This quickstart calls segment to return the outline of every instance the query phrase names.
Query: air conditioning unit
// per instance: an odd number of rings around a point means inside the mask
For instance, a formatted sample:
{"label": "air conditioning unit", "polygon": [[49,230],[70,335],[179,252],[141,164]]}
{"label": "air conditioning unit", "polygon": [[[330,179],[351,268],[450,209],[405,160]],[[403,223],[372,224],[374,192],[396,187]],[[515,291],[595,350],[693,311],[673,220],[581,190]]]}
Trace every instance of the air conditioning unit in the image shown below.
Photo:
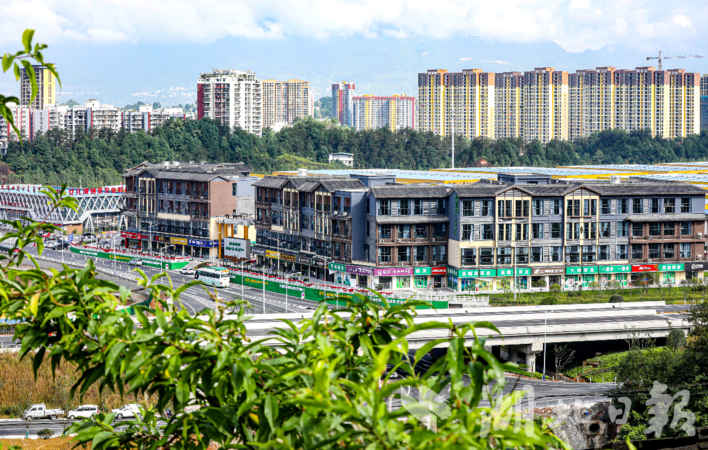
{"label": "air conditioning unit", "polygon": [[697,260],[701,260],[703,259],[703,255],[697,255],[696,258]]}
{"label": "air conditioning unit", "polygon": [[702,238],[703,236],[703,234],[701,233],[697,233],[698,238]]}

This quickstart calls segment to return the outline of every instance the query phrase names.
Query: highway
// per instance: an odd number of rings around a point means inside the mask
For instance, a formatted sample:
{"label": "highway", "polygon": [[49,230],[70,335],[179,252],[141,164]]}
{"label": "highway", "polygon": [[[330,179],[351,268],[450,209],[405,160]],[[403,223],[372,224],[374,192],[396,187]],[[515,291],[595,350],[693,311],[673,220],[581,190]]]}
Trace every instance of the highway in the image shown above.
{"label": "highway", "polygon": [[[38,431],[47,428],[53,431],[55,437],[60,436],[70,425],[83,419],[74,420],[62,419],[54,420],[43,419],[39,420],[32,420],[29,424],[29,433],[30,437],[35,437]],[[21,419],[0,419],[0,438],[15,437],[24,437],[27,431],[25,422]],[[114,427],[119,431],[123,431],[126,426]],[[163,426],[167,423],[158,420],[158,424]],[[123,421],[128,421],[133,420],[130,418],[124,418]]]}

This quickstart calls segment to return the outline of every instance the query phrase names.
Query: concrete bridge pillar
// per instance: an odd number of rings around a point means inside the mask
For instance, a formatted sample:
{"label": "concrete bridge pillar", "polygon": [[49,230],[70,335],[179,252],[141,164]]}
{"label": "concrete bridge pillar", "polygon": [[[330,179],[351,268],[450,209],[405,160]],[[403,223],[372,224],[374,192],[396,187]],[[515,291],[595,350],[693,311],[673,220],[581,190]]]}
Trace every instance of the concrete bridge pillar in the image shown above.
{"label": "concrete bridge pillar", "polygon": [[526,355],[526,363],[528,372],[536,372],[536,365],[535,363],[536,359],[536,355],[543,351],[543,343],[539,342],[534,343],[525,345],[522,346]]}
{"label": "concrete bridge pillar", "polygon": [[513,345],[509,345],[511,346],[508,346],[508,357],[509,362],[514,363],[518,363],[518,351],[520,346]]}

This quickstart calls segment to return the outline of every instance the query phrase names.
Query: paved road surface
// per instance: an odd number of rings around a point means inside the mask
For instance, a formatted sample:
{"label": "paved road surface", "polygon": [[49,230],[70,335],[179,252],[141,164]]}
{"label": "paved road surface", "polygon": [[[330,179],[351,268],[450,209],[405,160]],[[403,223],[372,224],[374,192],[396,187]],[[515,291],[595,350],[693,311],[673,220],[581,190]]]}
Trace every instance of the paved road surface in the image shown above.
{"label": "paved road surface", "polygon": [[[67,428],[73,423],[80,420],[64,420],[60,419],[55,421],[51,420],[34,420],[30,422],[29,431],[30,436],[35,436],[39,430],[48,428],[54,432],[54,436],[60,436],[64,431]],[[7,436],[25,436],[27,429],[24,421],[20,420],[0,420],[0,438]],[[158,421],[158,425],[166,426],[165,422]],[[126,428],[122,426],[120,427],[115,428],[120,431]],[[123,421],[132,420],[127,418]]]}

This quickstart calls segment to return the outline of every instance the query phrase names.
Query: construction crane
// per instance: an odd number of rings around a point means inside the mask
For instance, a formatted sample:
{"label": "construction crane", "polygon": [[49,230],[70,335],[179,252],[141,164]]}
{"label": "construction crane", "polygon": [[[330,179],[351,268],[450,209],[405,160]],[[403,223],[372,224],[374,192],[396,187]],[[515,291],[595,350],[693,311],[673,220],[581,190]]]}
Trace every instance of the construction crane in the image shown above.
{"label": "construction crane", "polygon": [[[700,55],[675,54],[674,56],[662,56],[662,51],[659,51],[659,55],[655,56],[647,57],[647,60],[658,59],[658,70],[662,70],[662,60],[665,59],[692,58],[704,58],[708,57],[708,56]],[[671,52],[666,52],[669,53]]]}

